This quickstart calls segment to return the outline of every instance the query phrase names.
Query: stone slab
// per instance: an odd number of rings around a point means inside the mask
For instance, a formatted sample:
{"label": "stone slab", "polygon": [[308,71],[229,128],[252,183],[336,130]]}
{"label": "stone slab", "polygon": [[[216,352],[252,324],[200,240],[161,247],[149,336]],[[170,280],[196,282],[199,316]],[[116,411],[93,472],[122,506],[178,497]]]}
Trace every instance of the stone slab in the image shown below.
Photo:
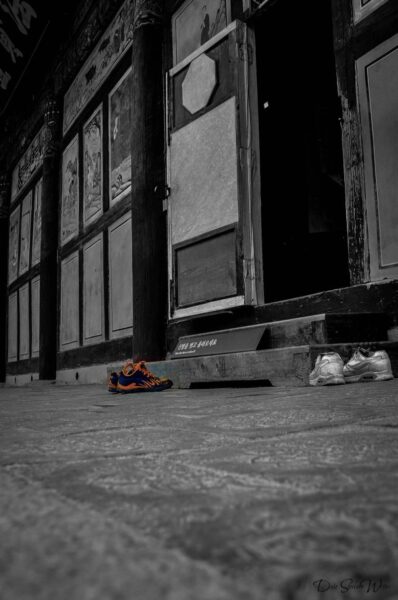
{"label": "stone slab", "polygon": [[[0,388],[0,566],[3,596],[6,600],[160,600],[335,600],[339,598],[393,600],[398,597],[396,558],[398,550],[397,473],[398,381],[318,389],[190,390],[114,397],[101,386],[61,386],[36,383],[23,389]],[[378,591],[342,593],[341,582],[357,584],[369,578]],[[338,587],[322,593],[317,588],[319,580]]]}

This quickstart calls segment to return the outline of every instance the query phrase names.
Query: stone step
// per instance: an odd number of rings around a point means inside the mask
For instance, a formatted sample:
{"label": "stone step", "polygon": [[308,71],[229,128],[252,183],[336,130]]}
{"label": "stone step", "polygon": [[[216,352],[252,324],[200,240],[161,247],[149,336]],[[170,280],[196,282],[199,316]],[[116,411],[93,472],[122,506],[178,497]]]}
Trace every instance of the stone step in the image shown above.
{"label": "stone step", "polygon": [[309,375],[314,365],[317,355],[322,352],[333,351],[339,352],[344,360],[348,360],[358,345],[375,349],[386,349],[390,356],[394,375],[398,378],[398,343],[385,341],[370,343],[368,340],[364,342],[333,344],[314,344],[247,352],[241,352],[170,360],[148,363],[149,368],[158,376],[165,376],[171,378],[176,388],[188,388],[197,384],[228,384],[235,382],[258,381],[262,383],[268,381],[272,386],[291,387],[304,386],[308,385]]}
{"label": "stone step", "polygon": [[[298,346],[310,344],[329,344],[345,342],[359,342],[364,339],[370,342],[379,340],[388,339],[388,320],[386,315],[382,313],[354,313],[350,314],[324,313],[287,320],[264,323],[259,323],[249,326],[213,331],[180,337],[174,351],[166,358],[188,358],[191,353],[195,356],[234,352],[239,352]],[[198,350],[188,350],[198,344],[217,340],[214,346],[209,345]]]}
{"label": "stone step", "polygon": [[349,314],[329,313],[320,314],[287,320],[267,323],[265,332],[258,349],[265,349],[295,346],[306,344],[330,344],[346,342],[374,341],[387,339],[388,319],[384,313],[353,313]]}

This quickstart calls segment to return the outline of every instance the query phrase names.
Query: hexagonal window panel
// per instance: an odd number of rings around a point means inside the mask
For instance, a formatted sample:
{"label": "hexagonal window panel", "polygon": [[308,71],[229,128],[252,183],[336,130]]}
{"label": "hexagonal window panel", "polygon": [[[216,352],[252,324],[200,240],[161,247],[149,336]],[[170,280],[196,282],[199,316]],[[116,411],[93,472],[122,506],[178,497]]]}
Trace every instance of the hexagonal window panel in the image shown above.
{"label": "hexagonal window panel", "polygon": [[217,83],[216,70],[215,61],[210,58],[204,53],[192,61],[182,84],[182,105],[192,114],[196,113],[207,105]]}

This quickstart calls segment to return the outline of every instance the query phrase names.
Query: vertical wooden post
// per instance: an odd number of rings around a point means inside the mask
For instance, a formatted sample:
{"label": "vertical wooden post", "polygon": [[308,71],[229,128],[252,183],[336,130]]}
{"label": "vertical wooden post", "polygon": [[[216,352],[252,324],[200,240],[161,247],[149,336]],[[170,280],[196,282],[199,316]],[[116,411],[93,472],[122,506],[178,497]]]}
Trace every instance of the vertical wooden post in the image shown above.
{"label": "vertical wooden post", "polygon": [[163,210],[161,197],[155,193],[155,187],[161,188],[165,183],[162,48],[163,26],[163,0],[135,0],[134,29],[132,52],[132,126],[131,131],[132,165],[132,237],[133,259],[133,359],[158,360],[164,358],[165,350],[165,333],[167,313],[167,240],[166,217]]}
{"label": "vertical wooden post", "polygon": [[43,164],[43,172],[41,218],[42,227],[41,234],[40,296],[40,338],[39,379],[54,379],[56,375],[57,305],[57,255],[58,233],[58,204],[59,156],[58,148],[59,126],[59,113],[55,99],[50,99],[47,103],[45,113],[45,125],[46,131]]}
{"label": "vertical wooden post", "polygon": [[369,261],[366,237],[366,231],[365,212],[363,194],[363,157],[361,131],[356,95],[356,81],[353,34],[353,9],[351,1],[343,0],[332,0],[332,11],[336,67],[338,90],[342,111],[342,138],[346,200],[346,208],[348,247],[348,256],[351,285],[359,284],[369,280]]}
{"label": "vertical wooden post", "polygon": [[6,365],[7,357],[6,353],[7,343],[7,322],[6,318],[8,302],[7,291],[8,265],[8,255],[9,203],[9,196],[10,190],[9,179],[6,174],[1,174],[0,177],[0,382],[4,382],[6,375]]}

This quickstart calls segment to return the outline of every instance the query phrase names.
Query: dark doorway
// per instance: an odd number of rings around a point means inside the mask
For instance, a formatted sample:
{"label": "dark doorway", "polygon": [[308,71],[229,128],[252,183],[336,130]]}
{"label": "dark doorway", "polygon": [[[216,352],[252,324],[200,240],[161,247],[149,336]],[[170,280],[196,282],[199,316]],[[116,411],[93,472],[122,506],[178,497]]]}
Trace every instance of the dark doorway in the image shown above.
{"label": "dark doorway", "polygon": [[317,0],[283,0],[276,3],[256,24],[256,39],[258,75],[261,164],[262,212],[265,301],[279,300],[349,285],[346,231],[345,204],[340,123],[333,47],[332,24],[329,2]]}

